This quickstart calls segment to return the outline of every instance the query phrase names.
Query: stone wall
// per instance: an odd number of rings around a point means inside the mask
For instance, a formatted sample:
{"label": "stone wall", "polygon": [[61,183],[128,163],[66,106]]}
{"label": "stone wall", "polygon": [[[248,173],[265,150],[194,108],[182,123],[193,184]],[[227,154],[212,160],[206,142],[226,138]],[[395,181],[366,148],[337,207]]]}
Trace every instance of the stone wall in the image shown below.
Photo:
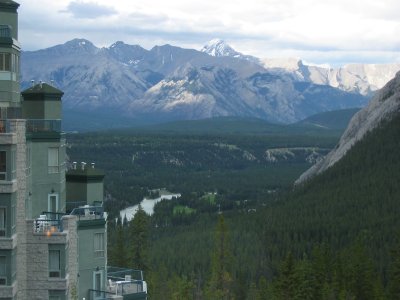
{"label": "stone wall", "polygon": [[26,149],[25,126],[25,120],[10,120],[10,131],[15,133],[16,151],[16,182],[17,186],[16,195],[16,228],[17,252],[16,267],[17,271],[16,275],[17,289],[16,299],[29,299],[26,292],[27,284],[26,286],[27,272],[27,266],[26,253],[27,249],[26,240],[26,225],[25,218],[26,220],[25,207],[26,185]]}

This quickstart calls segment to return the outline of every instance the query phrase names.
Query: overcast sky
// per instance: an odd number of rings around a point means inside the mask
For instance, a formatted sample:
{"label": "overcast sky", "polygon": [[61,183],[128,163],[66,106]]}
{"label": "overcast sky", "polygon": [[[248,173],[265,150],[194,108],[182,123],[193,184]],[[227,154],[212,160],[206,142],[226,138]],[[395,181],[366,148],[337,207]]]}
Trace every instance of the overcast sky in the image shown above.
{"label": "overcast sky", "polygon": [[19,10],[20,40],[24,50],[36,50],[64,43],[74,38],[86,38],[99,47],[106,47],[119,40],[129,44],[138,44],[147,49],[151,49],[155,45],[169,44],[187,48],[199,49],[208,41],[214,38],[219,38],[224,40],[239,52],[260,57],[298,57],[308,62],[335,66],[350,63],[377,63],[400,62],[400,1],[396,0],[170,0],[111,0],[15,0],[22,5]]}

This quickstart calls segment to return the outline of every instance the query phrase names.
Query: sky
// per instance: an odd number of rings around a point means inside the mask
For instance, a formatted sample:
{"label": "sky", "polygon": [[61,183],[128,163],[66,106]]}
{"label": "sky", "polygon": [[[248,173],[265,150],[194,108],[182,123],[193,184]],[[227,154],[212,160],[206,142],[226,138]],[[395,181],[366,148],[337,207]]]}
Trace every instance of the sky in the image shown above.
{"label": "sky", "polygon": [[21,4],[19,11],[19,40],[24,50],[37,50],[64,43],[75,38],[85,38],[99,47],[107,47],[117,41],[122,41],[128,44],[137,44],[147,49],[157,45],[170,44],[176,46],[200,50],[210,40],[216,38],[223,39],[237,51],[262,58],[291,57],[300,58],[309,63],[339,66],[350,63],[383,63],[400,62],[400,1],[396,0],[233,0],[118,0],[111,1],[101,0],[14,0]]}

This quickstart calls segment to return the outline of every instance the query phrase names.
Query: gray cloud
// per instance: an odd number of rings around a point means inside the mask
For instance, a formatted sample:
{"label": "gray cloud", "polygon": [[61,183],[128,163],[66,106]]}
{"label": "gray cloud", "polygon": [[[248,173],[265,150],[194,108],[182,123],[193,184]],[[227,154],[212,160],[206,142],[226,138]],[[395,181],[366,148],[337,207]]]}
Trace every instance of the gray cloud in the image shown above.
{"label": "gray cloud", "polygon": [[88,2],[74,1],[75,2],[70,2],[67,8],[64,12],[68,12],[72,14],[74,18],[89,19],[93,19],[104,16],[108,16],[116,14],[117,12],[114,8],[97,4],[97,3],[92,2]]}

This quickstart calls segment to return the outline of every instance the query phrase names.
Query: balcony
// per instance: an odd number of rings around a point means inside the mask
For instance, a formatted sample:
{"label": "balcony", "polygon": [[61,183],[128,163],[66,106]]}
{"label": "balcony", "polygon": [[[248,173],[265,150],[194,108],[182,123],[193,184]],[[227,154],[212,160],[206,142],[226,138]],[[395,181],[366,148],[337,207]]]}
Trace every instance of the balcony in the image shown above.
{"label": "balcony", "polygon": [[103,207],[99,206],[93,206],[85,205],[85,206],[73,209],[70,214],[76,216],[78,220],[78,229],[84,227],[100,226],[105,225],[106,221],[106,219]]}
{"label": "balcony", "polygon": [[103,300],[116,299],[114,298],[123,299],[128,299],[147,300],[147,285],[143,278],[143,272],[139,270],[135,270],[122,268],[110,267],[110,265],[107,269],[107,286],[106,291],[93,290],[89,290],[90,295],[90,299]]}
{"label": "balcony", "polygon": [[26,122],[26,135],[27,139],[36,140],[59,140],[64,134],[61,129],[61,120],[39,119],[28,119]]}
{"label": "balcony", "polygon": [[45,234],[49,236],[57,232],[63,232],[63,225],[62,218],[65,214],[62,213],[44,212],[38,217],[40,218],[35,219],[33,223],[33,232],[36,233],[40,233]]}

